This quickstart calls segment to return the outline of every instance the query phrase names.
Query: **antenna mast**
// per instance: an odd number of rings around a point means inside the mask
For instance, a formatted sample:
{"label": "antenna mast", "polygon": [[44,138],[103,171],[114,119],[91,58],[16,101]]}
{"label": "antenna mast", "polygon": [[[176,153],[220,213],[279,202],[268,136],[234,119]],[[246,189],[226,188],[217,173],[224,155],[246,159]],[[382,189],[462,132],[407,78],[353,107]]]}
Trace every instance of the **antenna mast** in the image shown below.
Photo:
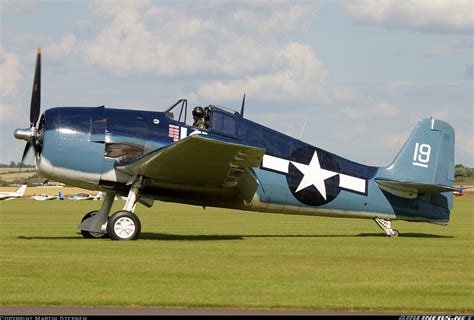
{"label": "antenna mast", "polygon": [[242,103],[241,108],[240,115],[243,119],[244,110],[245,102],[245,97],[246,95],[244,94]]}

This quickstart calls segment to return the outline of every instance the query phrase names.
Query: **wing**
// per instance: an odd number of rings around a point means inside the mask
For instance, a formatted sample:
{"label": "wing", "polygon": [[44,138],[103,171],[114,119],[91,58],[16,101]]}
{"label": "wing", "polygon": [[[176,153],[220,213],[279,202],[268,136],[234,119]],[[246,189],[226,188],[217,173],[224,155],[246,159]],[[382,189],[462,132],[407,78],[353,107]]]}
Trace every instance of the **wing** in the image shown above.
{"label": "wing", "polygon": [[239,187],[245,199],[253,195],[258,185],[258,180],[249,168],[259,166],[265,153],[265,149],[216,140],[196,135],[188,137],[168,146],[153,151],[131,163],[117,166],[116,169],[131,175],[142,175],[153,180],[175,184],[186,185],[194,185],[208,187]]}

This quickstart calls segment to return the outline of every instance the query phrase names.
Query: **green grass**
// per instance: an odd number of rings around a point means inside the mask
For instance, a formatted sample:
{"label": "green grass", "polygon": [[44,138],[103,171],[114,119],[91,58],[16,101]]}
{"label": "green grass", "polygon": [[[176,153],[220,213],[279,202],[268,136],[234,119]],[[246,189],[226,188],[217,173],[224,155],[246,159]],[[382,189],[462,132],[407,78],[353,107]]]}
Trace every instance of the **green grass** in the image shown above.
{"label": "green grass", "polygon": [[[187,206],[157,202],[152,210],[140,206],[137,211],[142,221],[142,237],[136,241],[85,240],[77,233],[76,226],[86,212],[97,208],[98,202],[12,200],[0,203],[0,305],[24,305],[210,307],[228,307],[248,309],[272,309],[359,310],[404,312],[443,312],[470,313],[474,312],[474,261],[473,257],[474,197],[457,197],[449,226],[445,227],[422,223],[395,222],[395,227],[401,231],[401,238],[386,238],[373,221],[269,214]],[[124,202],[116,202],[114,209],[118,210]]]}

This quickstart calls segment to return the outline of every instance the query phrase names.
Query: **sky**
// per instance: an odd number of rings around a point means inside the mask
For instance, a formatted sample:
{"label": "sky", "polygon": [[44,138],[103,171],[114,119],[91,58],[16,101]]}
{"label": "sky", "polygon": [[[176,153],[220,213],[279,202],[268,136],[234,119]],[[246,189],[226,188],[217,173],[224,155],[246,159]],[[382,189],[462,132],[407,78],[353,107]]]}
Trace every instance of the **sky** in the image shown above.
{"label": "sky", "polygon": [[[239,110],[242,97],[246,93],[245,117],[326,150],[360,163],[377,166],[389,166],[419,120],[431,117],[449,122],[456,131],[455,162],[474,167],[473,95],[474,65],[473,61],[474,25],[473,2],[469,0],[452,0],[266,1],[156,1],[149,0],[89,1],[66,1],[0,0],[1,37],[0,54],[0,163],[20,161],[25,142],[13,139],[13,129],[28,127],[36,48],[42,47],[42,111],[57,106],[97,106],[162,111],[179,99],[186,98],[190,106],[215,104]],[[34,162],[31,155],[26,162]]]}

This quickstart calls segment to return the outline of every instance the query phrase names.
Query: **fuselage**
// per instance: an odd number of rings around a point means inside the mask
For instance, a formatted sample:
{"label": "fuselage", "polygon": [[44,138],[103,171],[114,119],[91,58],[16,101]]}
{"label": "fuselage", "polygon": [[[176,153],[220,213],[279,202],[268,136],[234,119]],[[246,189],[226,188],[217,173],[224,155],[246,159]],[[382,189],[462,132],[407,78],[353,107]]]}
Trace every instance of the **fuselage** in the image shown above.
{"label": "fuselage", "polygon": [[0,192],[0,200],[6,200],[16,198],[18,198],[22,196],[21,194],[17,194],[16,192]]}
{"label": "fuselage", "polygon": [[81,194],[76,194],[71,196],[69,199],[74,200],[80,201],[83,200],[100,200],[101,196],[101,193],[98,193],[98,194],[94,196],[95,195],[84,194],[86,193],[79,193]]}
{"label": "fuselage", "polygon": [[[181,185],[170,182],[151,181],[142,189],[142,195],[153,199],[204,206],[210,206],[276,213],[388,219],[401,219],[415,221],[448,222],[449,212],[433,209],[433,204],[422,197],[414,199],[399,198],[382,190],[373,179],[386,169],[359,164],[313,146],[242,117],[236,112],[231,112],[219,107],[211,106],[211,121],[208,129],[197,128],[176,119],[171,112],[159,112],[115,109],[102,107],[64,107],[49,109],[44,113],[39,130],[43,136],[43,143],[36,157],[36,167],[40,174],[51,179],[82,188],[116,193],[120,195],[127,194],[132,177],[116,169],[117,165],[131,162],[154,150],[165,147],[190,135],[199,134],[214,139],[266,149],[261,166],[252,170],[260,183],[252,201],[245,201],[235,188],[209,188],[198,185]],[[193,167],[193,159],[189,158],[189,166]]]}
{"label": "fuselage", "polygon": [[22,185],[14,192],[0,192],[0,200],[8,200],[23,197],[24,194],[27,187],[26,185]]}
{"label": "fuselage", "polygon": [[56,200],[57,198],[56,196],[52,196],[47,194],[39,194],[41,195],[36,195],[32,196],[33,201],[34,200],[41,201],[53,200]]}

